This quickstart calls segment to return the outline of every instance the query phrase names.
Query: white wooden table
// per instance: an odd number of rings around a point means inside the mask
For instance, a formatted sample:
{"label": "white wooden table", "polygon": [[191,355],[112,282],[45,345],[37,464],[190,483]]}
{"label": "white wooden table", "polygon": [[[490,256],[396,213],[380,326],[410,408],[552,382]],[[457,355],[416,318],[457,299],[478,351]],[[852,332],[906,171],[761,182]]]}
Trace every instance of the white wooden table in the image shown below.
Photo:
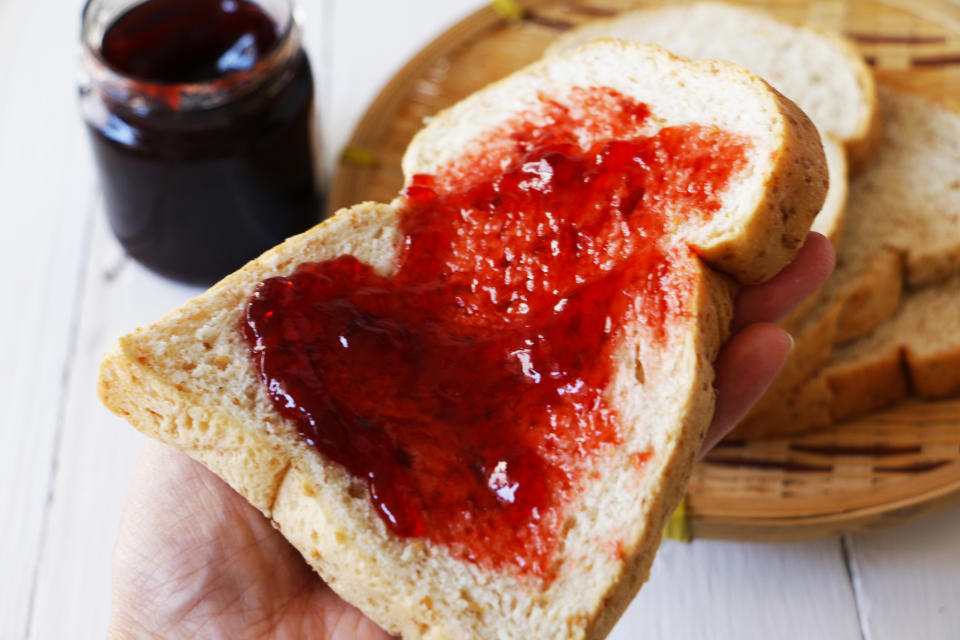
{"label": "white wooden table", "polygon": [[[126,487],[141,436],[99,405],[93,389],[99,357],[116,336],[156,317],[199,292],[158,278],[125,258],[106,226],[90,155],[76,105],[76,60],[81,0],[0,0],[0,273],[4,279],[0,301],[0,514],[0,640],[94,638],[104,636],[108,612],[109,559]],[[960,508],[888,531],[796,544],[664,543],[648,583],[612,635],[616,638],[724,639],[825,638],[880,640],[960,638]],[[425,42],[475,7],[476,0],[301,0],[305,33],[318,83],[327,167],[379,87]]]}

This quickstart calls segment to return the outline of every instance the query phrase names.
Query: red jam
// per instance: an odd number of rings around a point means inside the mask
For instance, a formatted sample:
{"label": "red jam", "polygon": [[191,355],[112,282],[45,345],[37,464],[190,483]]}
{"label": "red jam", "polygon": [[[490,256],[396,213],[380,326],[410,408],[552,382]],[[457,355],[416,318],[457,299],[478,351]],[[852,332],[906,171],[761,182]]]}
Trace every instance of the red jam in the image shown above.
{"label": "red jam", "polygon": [[376,511],[391,530],[402,537],[424,537],[482,565],[550,577],[552,557],[564,530],[565,506],[577,495],[592,457],[622,441],[618,417],[603,394],[613,376],[613,352],[625,323],[639,319],[663,340],[669,323],[687,313],[694,256],[669,233],[673,216],[708,217],[720,207],[720,196],[731,176],[744,165],[745,140],[716,130],[693,125],[664,129],[649,137],[640,135],[648,110],[607,89],[573,91],[570,106],[544,99],[541,107],[499,130],[475,154],[432,175],[414,176],[400,222],[403,239],[396,274],[385,278],[350,255],[300,266],[294,274],[261,282],[250,301],[243,330],[277,410],[295,423],[307,442],[366,482]]}
{"label": "red jam", "polygon": [[278,26],[260,6],[250,0],[162,0],[142,3],[122,14],[105,32],[101,47],[102,56],[118,71],[128,76],[154,82],[175,84],[213,80],[233,71],[249,71],[259,59],[272,49],[279,39]]}

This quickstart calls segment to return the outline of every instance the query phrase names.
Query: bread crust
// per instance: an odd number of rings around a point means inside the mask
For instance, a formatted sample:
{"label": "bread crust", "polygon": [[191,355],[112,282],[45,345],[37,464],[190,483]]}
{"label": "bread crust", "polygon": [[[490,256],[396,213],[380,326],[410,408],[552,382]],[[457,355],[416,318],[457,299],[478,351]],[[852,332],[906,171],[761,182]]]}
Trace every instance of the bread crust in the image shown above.
{"label": "bread crust", "polygon": [[910,377],[911,387],[914,393],[919,396],[929,398],[937,398],[949,396],[960,392],[960,344],[955,344],[931,353],[925,353],[914,349],[909,346],[905,348],[904,357]]}
{"label": "bread crust", "polygon": [[[272,407],[239,330],[247,300],[258,282],[293,271],[301,262],[326,260],[348,252],[386,277],[394,273],[400,237],[396,221],[405,201],[398,199],[390,204],[365,203],[337,213],[333,218],[271,250],[160,321],[120,339],[103,363],[97,389],[103,402],[148,435],[184,451],[210,468],[264,513],[332,587],[389,632],[411,638],[549,637],[598,639],[604,637],[647,576],[666,521],[679,500],[714,409],[713,362],[726,335],[733,310],[734,279],[710,270],[691,254],[689,260],[692,289],[687,311],[671,325],[662,350],[648,364],[655,384],[636,383],[634,368],[647,339],[641,326],[626,329],[614,382],[606,392],[620,412],[627,441],[652,442],[653,457],[639,469],[630,462],[626,445],[613,452],[570,508],[597,511],[596,519],[574,518],[566,535],[560,576],[547,584],[534,577],[491,571],[453,557],[447,549],[424,540],[399,538],[388,531],[371,506],[364,484],[308,446]],[[727,73],[749,88],[773,115],[775,153],[767,160],[758,192],[749,196],[744,219],[763,218],[739,236],[739,244],[724,238],[721,254],[708,260],[748,282],[772,275],[791,259],[821,203],[826,189],[824,161],[816,131],[800,110],[755,78],[727,65],[697,64],[695,73]],[[688,64],[660,50],[616,43],[596,45],[579,56],[613,52],[650,64],[684,67]],[[645,413],[636,414],[637,398],[651,402]],[[451,111],[427,128],[434,136]],[[487,99],[497,86],[470,100]],[[615,551],[597,552],[606,545]]]}
{"label": "bread crust", "polygon": [[662,477],[662,490],[654,494],[654,502],[648,507],[649,529],[654,533],[642,539],[628,555],[624,570],[605,598],[602,607],[586,629],[585,636],[588,640],[601,640],[606,637],[648,577],[655,553],[659,547],[666,524],[682,497],[713,414],[715,395],[712,391],[714,377],[713,364],[720,347],[729,336],[729,328],[733,315],[733,299],[736,289],[735,282],[720,274],[706,269],[702,285],[697,295],[698,341],[696,350],[699,354],[697,386],[705,390],[695,397],[695,403],[679,431],[673,457],[663,464],[667,470]]}
{"label": "bread crust", "polygon": [[[838,319],[843,305],[838,302],[828,306],[822,306],[794,332],[794,348],[782,370],[765,393],[749,412],[725,438],[729,440],[756,439],[774,437],[785,434],[785,430],[804,429],[825,425],[829,420],[829,409],[826,398],[815,402],[811,398],[814,390],[799,391],[811,376],[829,361],[833,351]],[[798,403],[799,396],[814,407],[822,406],[825,410],[803,410]],[[826,387],[816,389],[825,391]]]}
{"label": "bread crust", "polygon": [[873,73],[854,44],[837,33],[821,29],[812,29],[822,36],[831,40],[837,48],[844,52],[847,63],[854,72],[861,96],[866,102],[866,112],[869,116],[862,121],[855,132],[841,139],[847,154],[850,175],[855,175],[865,169],[873,160],[879,148],[883,135],[883,123],[876,84]]}
{"label": "bread crust", "polygon": [[839,421],[858,416],[894,403],[908,395],[909,386],[901,350],[895,347],[884,351],[866,361],[848,364],[840,362],[829,367],[823,374],[830,391],[830,413],[832,421]]}
{"label": "bread crust", "polygon": [[[848,166],[844,148],[829,134],[822,137],[829,172],[829,189],[825,200],[813,223],[812,230],[825,236],[831,243],[835,252],[839,252],[842,246],[848,193]],[[827,288],[822,287],[803,301],[786,317],[780,322],[780,326],[795,336],[800,330],[808,316],[817,308]],[[797,358],[796,353],[791,353],[790,360]],[[791,366],[788,360],[787,367]]]}
{"label": "bread crust", "polygon": [[[902,264],[897,252],[884,250],[871,257],[870,264],[860,270],[856,279],[839,286],[835,281],[825,286],[812,310],[804,317],[791,316],[784,327],[794,335],[795,346],[782,370],[764,395],[747,415],[726,437],[731,440],[773,438],[828,426],[831,421],[859,415],[881,406],[880,400],[889,396],[888,405],[907,394],[906,374],[899,365],[899,356],[890,356],[880,365],[866,369],[856,367],[826,370],[838,346],[868,334],[895,313],[901,302],[902,282]],[[801,398],[810,408],[800,407]]]}
{"label": "bread crust", "polygon": [[698,247],[704,260],[714,268],[734,276],[743,284],[756,284],[770,279],[792,260],[801,247],[817,214],[821,210],[829,183],[823,148],[816,128],[806,115],[791,101],[771,88],[777,99],[777,109],[790,125],[785,130],[785,143],[770,175],[758,208],[768,213],[756,217],[743,229],[744,245],[721,243],[716,246]]}
{"label": "bread crust", "polygon": [[[774,437],[798,433],[869,413],[892,404],[910,395],[931,398],[939,398],[960,392],[960,336],[953,328],[960,313],[960,275],[956,275],[947,282],[905,295],[895,313],[858,340],[844,344],[822,361],[823,354],[804,356],[800,362],[818,365],[804,375],[793,375],[775,388],[731,434],[731,439]],[[820,314],[846,309],[844,300]],[[801,331],[797,344],[809,336]],[[798,398],[810,408],[800,409]],[[807,326],[806,332],[816,330]]]}
{"label": "bread crust", "polygon": [[903,290],[903,270],[902,259],[897,252],[885,249],[876,253],[861,273],[860,277],[847,288],[843,296],[834,342],[840,344],[866,335],[896,311],[900,304]]}

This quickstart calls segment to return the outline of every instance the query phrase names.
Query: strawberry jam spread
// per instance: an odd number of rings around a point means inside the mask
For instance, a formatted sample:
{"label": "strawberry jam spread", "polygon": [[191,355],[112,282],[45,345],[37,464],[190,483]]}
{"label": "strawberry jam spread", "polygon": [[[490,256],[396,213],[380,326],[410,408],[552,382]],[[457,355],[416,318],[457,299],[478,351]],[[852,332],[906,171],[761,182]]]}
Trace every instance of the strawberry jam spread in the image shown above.
{"label": "strawberry jam spread", "polygon": [[690,125],[652,130],[647,108],[607,89],[576,89],[562,102],[541,97],[539,106],[492,132],[475,150],[434,174],[413,176],[399,220],[402,238],[395,273],[385,277],[350,255],[300,266],[292,275],[261,282],[249,302],[243,332],[277,411],[292,421],[309,444],[365,482],[377,515],[398,536],[426,538],[482,566],[550,577],[551,559],[563,533],[566,505],[577,496],[597,456],[622,441],[618,416],[604,394],[614,375],[614,350],[628,322],[643,322],[662,341],[669,323],[686,313],[692,290],[692,252],[671,234],[678,216],[704,220],[718,209],[725,185],[745,163],[746,140],[712,128]]}

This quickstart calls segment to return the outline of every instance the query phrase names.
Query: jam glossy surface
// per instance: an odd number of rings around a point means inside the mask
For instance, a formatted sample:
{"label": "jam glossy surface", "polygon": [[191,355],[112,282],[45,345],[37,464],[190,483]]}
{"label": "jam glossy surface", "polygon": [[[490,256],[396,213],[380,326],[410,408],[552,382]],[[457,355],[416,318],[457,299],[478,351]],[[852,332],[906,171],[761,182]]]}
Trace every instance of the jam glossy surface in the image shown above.
{"label": "jam glossy surface", "polygon": [[719,206],[724,186],[744,162],[745,141],[712,129],[686,125],[642,136],[647,109],[606,89],[575,90],[567,106],[544,98],[539,108],[508,124],[471,157],[443,168],[434,176],[414,176],[399,220],[403,239],[395,274],[385,278],[348,254],[327,262],[302,264],[294,274],[261,282],[248,304],[243,332],[277,410],[293,421],[307,442],[366,482],[376,512],[396,535],[424,537],[486,567],[513,569],[548,578],[555,570],[550,561],[563,533],[566,505],[577,495],[595,455],[621,442],[622,426],[604,394],[614,374],[613,355],[625,324],[638,319],[663,341],[670,323],[687,313],[694,255],[669,232],[676,216],[709,217]]}
{"label": "jam glossy surface", "polygon": [[249,0],[151,0],[134,7],[115,20],[105,33],[101,47],[101,54],[111,67],[127,76],[152,82],[176,84],[208,81],[232,72],[250,70],[279,40],[278,27],[259,5]]}

